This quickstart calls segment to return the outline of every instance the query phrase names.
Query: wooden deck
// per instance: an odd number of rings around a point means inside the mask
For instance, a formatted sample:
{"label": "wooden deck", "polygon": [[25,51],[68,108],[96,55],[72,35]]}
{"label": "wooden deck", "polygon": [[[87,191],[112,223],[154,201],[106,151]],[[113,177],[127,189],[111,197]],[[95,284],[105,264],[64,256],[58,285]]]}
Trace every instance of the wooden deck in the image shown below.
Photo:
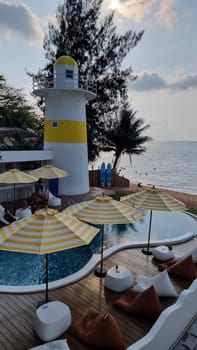
{"label": "wooden deck", "polygon": [[[126,346],[135,342],[146,334],[153,325],[154,321],[128,315],[120,311],[113,306],[113,302],[118,298],[120,294],[107,290],[104,286],[104,279],[97,278],[92,271],[87,277],[80,281],[71,285],[58,289],[49,292],[50,299],[62,301],[70,307],[73,320],[74,321],[87,312],[90,307],[94,307],[98,310],[112,313],[118,321],[123,334]],[[44,293],[35,293],[33,294],[1,294],[0,299],[0,349],[5,350],[25,350],[42,343],[36,336],[33,329],[33,320],[37,304],[44,297]],[[142,254],[140,249],[128,249],[117,253],[106,260],[104,264],[107,270],[114,265],[119,264],[127,267],[134,275],[139,274],[144,274],[148,276],[155,275],[158,271],[157,265],[151,256],[146,256]],[[60,338],[67,338],[71,349],[74,350],[86,350],[86,346],[81,345],[69,332],[65,332]],[[173,278],[172,280],[178,292],[185,288],[189,287],[190,283],[181,279],[177,279]],[[188,249],[197,244],[197,237],[191,241],[177,246],[174,248],[180,252]],[[162,304],[166,306],[176,301],[176,298],[160,298]],[[91,350],[97,349],[91,346],[87,348]]]}

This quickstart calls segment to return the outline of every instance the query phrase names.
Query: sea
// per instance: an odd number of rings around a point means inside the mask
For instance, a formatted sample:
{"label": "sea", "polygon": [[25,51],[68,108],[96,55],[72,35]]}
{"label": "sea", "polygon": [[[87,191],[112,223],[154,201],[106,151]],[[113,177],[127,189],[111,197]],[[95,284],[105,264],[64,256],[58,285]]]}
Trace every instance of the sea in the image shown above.
{"label": "sea", "polygon": [[[156,187],[165,188],[171,190],[193,194],[197,194],[197,141],[153,141],[146,144],[147,149],[146,152],[141,155],[132,155],[131,164],[128,155],[122,155],[117,171],[121,175],[127,178],[132,182],[150,186],[155,185]],[[112,164],[113,158],[113,152],[108,152],[106,153],[102,153],[98,160],[92,164],[92,168],[97,169],[100,167],[102,162],[108,163],[108,162]]]}

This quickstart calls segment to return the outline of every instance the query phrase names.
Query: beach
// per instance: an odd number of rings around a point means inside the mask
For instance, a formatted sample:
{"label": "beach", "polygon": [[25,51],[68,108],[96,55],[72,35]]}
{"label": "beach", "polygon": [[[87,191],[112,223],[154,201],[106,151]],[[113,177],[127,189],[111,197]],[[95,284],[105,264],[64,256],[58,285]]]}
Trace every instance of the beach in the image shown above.
{"label": "beach", "polygon": [[[197,195],[181,192],[164,189],[162,187],[161,191],[166,193],[183,202],[189,210],[190,209],[197,210]],[[147,186],[142,184],[141,184],[139,188],[138,184],[132,183],[130,183],[130,187],[129,188],[125,188],[121,187],[122,188],[116,187],[111,188],[114,192],[125,193],[125,194],[138,192],[143,190],[147,188]]]}
{"label": "beach", "polygon": [[[131,164],[127,154],[121,155],[120,163],[117,168],[117,173],[121,176],[123,176],[133,183],[137,184],[139,182],[148,186],[154,185],[159,188],[167,189],[175,191],[197,195],[196,158],[197,160],[197,142],[159,141],[153,141],[147,145],[147,148],[146,152],[140,155],[132,155],[132,162]],[[102,162],[108,163],[113,163],[113,152],[102,152],[99,159],[94,164],[94,169],[100,168]]]}

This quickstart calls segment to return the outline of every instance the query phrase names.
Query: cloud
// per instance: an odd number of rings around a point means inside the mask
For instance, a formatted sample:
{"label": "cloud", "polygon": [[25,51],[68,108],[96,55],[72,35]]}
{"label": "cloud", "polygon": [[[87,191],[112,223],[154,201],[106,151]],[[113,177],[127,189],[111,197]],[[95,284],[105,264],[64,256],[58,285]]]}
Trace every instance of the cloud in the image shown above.
{"label": "cloud", "polygon": [[176,1],[177,0],[163,0],[160,7],[159,11],[156,13],[156,17],[158,17],[160,21],[164,21],[164,22],[167,26],[171,28],[177,20],[178,16],[177,12],[175,12],[174,8],[173,10],[173,6]]}
{"label": "cloud", "polygon": [[137,22],[140,22],[145,15],[149,12],[153,4],[156,3],[157,0],[119,0],[119,5],[117,9],[118,12],[125,17],[130,18],[128,19],[133,19]]}
{"label": "cloud", "polygon": [[131,83],[129,87],[133,90],[142,91],[160,90],[164,89],[168,90],[181,91],[191,89],[197,89],[197,74],[186,75],[181,77],[178,79],[169,81],[160,76],[158,73],[145,72],[143,73],[138,75],[138,77],[136,81]]}
{"label": "cloud", "polygon": [[[160,21],[165,23],[170,28],[176,21],[178,17],[178,13],[173,9],[173,5],[177,0],[109,0],[109,6],[117,11],[121,15],[126,18],[135,20],[136,22],[140,22],[144,17],[152,11],[154,16]],[[156,13],[154,5],[160,8]],[[118,1],[118,5],[117,2]]]}
{"label": "cloud", "polygon": [[43,41],[43,32],[38,18],[32,12],[28,6],[22,3],[18,4],[13,4],[0,0],[0,35],[5,35],[11,37],[15,33],[17,33],[24,37],[24,39],[30,43],[37,43]]}
{"label": "cloud", "polygon": [[56,24],[57,22],[56,13],[52,13],[54,14],[49,14],[43,18],[42,22],[48,29],[48,26],[49,22],[53,22],[51,23]]}

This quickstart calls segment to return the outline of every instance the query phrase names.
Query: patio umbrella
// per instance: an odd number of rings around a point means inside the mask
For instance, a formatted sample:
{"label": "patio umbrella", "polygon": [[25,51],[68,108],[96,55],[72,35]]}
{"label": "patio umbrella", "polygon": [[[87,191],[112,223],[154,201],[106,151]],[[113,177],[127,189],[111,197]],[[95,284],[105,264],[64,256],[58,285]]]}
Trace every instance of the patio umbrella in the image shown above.
{"label": "patio umbrella", "polygon": [[41,254],[45,254],[46,260],[46,287],[45,302],[48,303],[48,253],[60,251],[77,247],[79,246],[86,245],[92,240],[99,230],[94,227],[81,222],[76,218],[64,214],[52,209],[41,209],[32,215],[11,224],[1,229],[0,230],[0,249],[8,251],[30,253]]}
{"label": "patio umbrella", "polygon": [[61,169],[57,168],[52,165],[48,164],[45,165],[37,169],[31,171],[31,174],[39,178],[47,179],[51,179],[62,178],[68,176],[68,173],[65,171]]}
{"label": "patio umbrella", "polygon": [[132,194],[122,197],[121,198],[121,202],[136,208],[146,210],[150,210],[149,230],[148,237],[147,248],[143,248],[142,251],[144,254],[151,255],[152,253],[150,250],[150,238],[151,232],[152,216],[152,212],[153,210],[162,211],[182,211],[186,209],[185,204],[169,195],[157,189],[156,189],[154,185],[152,188],[149,188],[143,191]]}
{"label": "patio umbrella", "polygon": [[38,179],[37,177],[27,173],[23,172],[18,169],[12,169],[0,174],[0,183],[3,184],[13,184],[14,186],[14,202],[15,200],[15,186],[16,184],[27,183],[32,183],[37,181]]}
{"label": "patio umbrella", "polygon": [[95,275],[99,277],[103,277],[106,275],[106,271],[103,268],[103,257],[104,235],[104,224],[120,224],[131,223],[141,219],[144,215],[138,211],[118,201],[114,200],[111,197],[104,196],[98,197],[92,200],[83,202],[73,205],[65,210],[64,213],[68,213],[69,215],[73,215],[82,220],[82,221],[86,221],[90,223],[97,224],[101,224],[101,263],[100,267],[95,270]]}

